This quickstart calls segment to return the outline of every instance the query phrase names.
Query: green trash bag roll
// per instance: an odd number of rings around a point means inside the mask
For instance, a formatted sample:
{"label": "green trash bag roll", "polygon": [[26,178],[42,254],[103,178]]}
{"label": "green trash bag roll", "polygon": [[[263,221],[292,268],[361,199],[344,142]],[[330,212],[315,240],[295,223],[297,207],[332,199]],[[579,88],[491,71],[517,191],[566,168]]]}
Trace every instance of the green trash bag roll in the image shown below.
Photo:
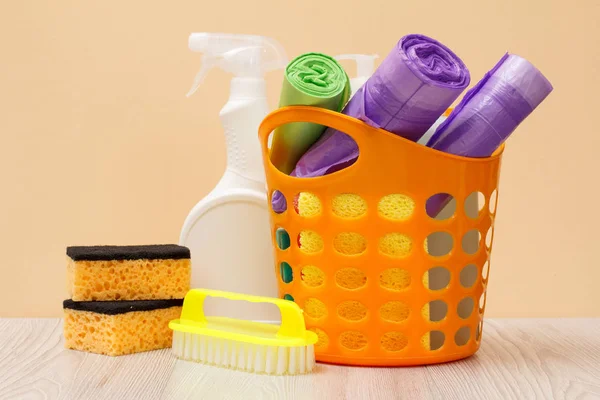
{"label": "green trash bag roll", "polygon": [[[350,82],[347,74],[338,62],[332,57],[319,53],[307,53],[297,57],[290,62],[286,68],[280,98],[279,107],[296,105],[313,106],[328,109],[334,111],[341,111],[350,97]],[[284,125],[275,129],[270,154],[271,162],[281,171],[287,174],[291,172],[302,155],[314,144],[327,127],[318,124],[299,122]]]}

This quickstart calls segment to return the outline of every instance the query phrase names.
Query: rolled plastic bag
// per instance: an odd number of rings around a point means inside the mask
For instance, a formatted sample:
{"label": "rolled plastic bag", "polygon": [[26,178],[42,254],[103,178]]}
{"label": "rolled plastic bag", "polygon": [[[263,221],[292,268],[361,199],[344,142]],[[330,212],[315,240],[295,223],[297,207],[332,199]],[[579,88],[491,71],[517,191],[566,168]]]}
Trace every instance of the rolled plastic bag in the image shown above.
{"label": "rolled plastic bag", "polygon": [[[538,69],[522,57],[507,53],[500,60],[473,88],[468,91],[462,100],[449,116],[437,129],[426,145],[444,152],[467,157],[490,157],[494,152],[553,90],[551,83]],[[450,200],[449,196],[440,194],[429,199],[426,206],[428,215],[435,217]]]}
{"label": "rolled plastic bag", "polygon": [[[324,54],[316,53],[307,53],[297,57],[290,62],[286,68],[280,98],[279,107],[295,105],[304,105],[318,107],[340,112],[350,97],[350,82],[346,73],[339,63],[333,58]],[[270,153],[271,162],[281,171],[287,174],[291,173],[299,159],[320,136],[325,131],[326,127],[312,123],[300,122],[283,125],[275,130]]]}
{"label": "rolled plastic bag", "polygon": [[[375,127],[384,129],[413,141],[417,141],[438,119],[470,83],[469,72],[462,60],[448,48],[439,42],[424,35],[412,34],[403,37],[394,49],[383,61],[375,72],[350,100],[342,112],[347,115],[357,118]],[[352,137],[329,127],[320,138],[300,159],[291,175],[301,177],[314,177],[331,173],[351,165],[358,157],[358,148]]]}

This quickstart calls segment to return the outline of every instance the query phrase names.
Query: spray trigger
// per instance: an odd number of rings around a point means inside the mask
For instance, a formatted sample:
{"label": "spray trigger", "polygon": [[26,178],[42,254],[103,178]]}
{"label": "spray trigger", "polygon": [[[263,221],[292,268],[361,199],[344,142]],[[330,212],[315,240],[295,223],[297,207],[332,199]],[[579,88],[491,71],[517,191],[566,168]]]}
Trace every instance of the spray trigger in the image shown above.
{"label": "spray trigger", "polygon": [[285,67],[287,59],[285,52],[279,43],[272,39],[260,36],[242,35],[215,33],[194,33],[190,35],[188,43],[191,50],[197,52],[204,53],[201,69],[196,75],[192,86],[186,96],[190,96],[199,88],[210,69],[217,66],[237,77],[250,77],[263,79],[265,72]]}

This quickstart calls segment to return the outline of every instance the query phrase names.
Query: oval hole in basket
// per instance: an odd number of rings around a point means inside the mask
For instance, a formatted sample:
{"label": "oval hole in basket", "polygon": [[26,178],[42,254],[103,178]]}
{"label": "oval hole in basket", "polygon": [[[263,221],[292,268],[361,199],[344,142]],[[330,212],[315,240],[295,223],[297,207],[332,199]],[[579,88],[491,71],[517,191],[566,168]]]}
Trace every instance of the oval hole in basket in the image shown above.
{"label": "oval hole in basket", "polygon": [[280,263],[280,276],[281,280],[285,283],[291,283],[293,280],[293,272],[292,268],[289,263],[288,263],[284,261]]}
{"label": "oval hole in basket", "polygon": [[360,350],[366,347],[368,343],[368,339],[366,335],[359,331],[345,331],[340,334],[339,338],[339,342],[341,346],[347,349],[352,350]]}
{"label": "oval hole in basket", "polygon": [[477,280],[478,272],[477,268],[475,264],[469,264],[462,269],[460,273],[460,281],[461,285],[465,288],[469,288],[473,286]]}
{"label": "oval hole in basket", "polygon": [[491,227],[487,231],[485,240],[486,246],[489,250],[491,247],[493,236],[493,226],[489,226]]}
{"label": "oval hole in basket", "polygon": [[323,285],[325,281],[325,273],[321,269],[316,266],[312,265],[308,265],[301,268],[301,279],[303,283],[307,286],[312,287],[319,287]]}
{"label": "oval hole in basket", "polygon": [[367,246],[367,242],[364,236],[356,232],[342,232],[335,236],[333,243],[333,247],[338,253],[346,255],[355,255],[362,254],[366,250]]}
{"label": "oval hole in basket", "polygon": [[456,208],[456,202],[453,196],[447,193],[438,193],[431,196],[427,199],[425,206],[427,215],[432,218],[438,220],[445,220],[451,218],[455,214]]}
{"label": "oval hole in basket", "polygon": [[412,238],[406,234],[395,232],[393,233],[389,233],[381,237],[379,241],[379,252],[390,257],[397,258],[404,258],[410,255],[412,251],[413,247]]}
{"label": "oval hole in basket", "polygon": [[344,301],[337,305],[336,310],[337,315],[341,318],[348,321],[359,321],[363,319],[367,316],[368,311],[366,306],[360,302],[355,300],[348,300]]}
{"label": "oval hole in basket", "polygon": [[424,305],[422,310],[422,314],[427,321],[433,322],[437,322],[441,321],[447,317],[448,307],[447,303],[442,300],[434,300]]}
{"label": "oval hole in basket", "polygon": [[497,189],[495,189],[490,196],[489,205],[489,210],[491,214],[495,214],[496,210],[497,200]]}
{"label": "oval hole in basket", "polygon": [[486,305],[486,291],[484,291],[481,296],[479,302],[479,312],[482,313],[483,313]]}
{"label": "oval hole in basket", "polygon": [[324,249],[324,243],[322,237],[317,232],[310,230],[302,230],[298,235],[297,243],[301,251],[305,253],[310,254],[318,253]]}
{"label": "oval hole in basket", "polygon": [[408,344],[408,339],[404,333],[396,331],[390,331],[392,332],[387,332],[381,337],[380,344],[383,349],[391,352],[395,352],[403,350]]}
{"label": "oval hole in basket", "polygon": [[427,236],[424,245],[426,252],[430,255],[434,257],[439,257],[444,256],[448,254],[452,251],[454,244],[454,240],[451,234],[447,232],[439,231],[438,232],[434,232]]}
{"label": "oval hole in basket", "polygon": [[462,239],[462,248],[464,252],[471,255],[477,253],[478,249],[479,250],[481,238],[481,233],[476,229],[472,229],[465,233]]}
{"label": "oval hole in basket", "polygon": [[382,288],[393,291],[401,291],[406,289],[410,286],[411,282],[411,276],[408,270],[399,268],[390,268],[383,271],[382,272],[379,277],[379,283]]}
{"label": "oval hole in basket", "polygon": [[332,212],[338,217],[346,219],[355,219],[364,216],[367,212],[367,203],[361,196],[351,193],[342,193],[344,194],[339,194],[333,197],[331,207],[332,205]]}
{"label": "oval hole in basket", "polygon": [[283,297],[284,300],[292,301],[293,302],[295,301],[293,296],[289,294],[285,294]]}
{"label": "oval hole in basket", "polygon": [[424,285],[427,289],[434,290],[441,290],[446,288],[450,282],[451,276],[450,271],[444,267],[439,266],[430,269],[426,271],[423,277],[423,281]]}
{"label": "oval hole in basket", "polygon": [[460,328],[459,328],[455,335],[454,339],[457,346],[462,346],[466,345],[469,341],[471,333],[470,334],[470,329],[468,326],[464,326]]}
{"label": "oval hole in basket", "polygon": [[485,197],[482,192],[474,191],[465,199],[464,208],[465,213],[469,218],[474,219],[478,218],[482,209],[485,207]]}
{"label": "oval hole in basket", "polygon": [[491,261],[487,260],[482,269],[482,278],[484,282],[487,282],[488,276],[489,276],[490,262]]}
{"label": "oval hole in basket", "polygon": [[325,331],[321,329],[316,327],[308,328],[308,330],[317,334],[318,340],[316,344],[315,343],[315,347],[321,350],[323,350],[327,348],[329,344],[330,340],[328,335]]}
{"label": "oval hole in basket", "polygon": [[313,319],[318,319],[325,318],[328,314],[328,310],[326,305],[320,300],[316,298],[313,297],[306,299],[303,309],[305,314],[306,315]]}
{"label": "oval hole in basket", "polygon": [[434,330],[427,333],[421,338],[421,342],[425,349],[433,351],[440,349],[444,344],[445,340],[445,336],[444,332],[438,330]]}
{"label": "oval hole in basket", "polygon": [[279,214],[280,214],[284,213],[287,209],[287,200],[283,194],[283,193],[278,190],[274,190],[272,193],[271,200],[271,207],[274,213]]}
{"label": "oval hole in basket", "polygon": [[283,228],[277,228],[276,231],[276,241],[277,245],[280,250],[286,250],[290,247],[291,243],[291,240],[289,235],[287,231]]}
{"label": "oval hole in basket", "polygon": [[308,218],[312,218],[321,215],[322,211],[322,204],[318,196],[310,192],[300,192],[295,196],[294,201],[294,209],[296,213],[302,217]]}
{"label": "oval hole in basket", "polygon": [[352,290],[360,289],[366,285],[367,279],[366,274],[361,270],[357,268],[351,267],[346,267],[348,268],[343,268],[337,271],[335,275],[335,281],[338,286],[345,289]]}
{"label": "oval hole in basket", "polygon": [[410,308],[405,302],[399,301],[393,300],[395,301],[389,301],[382,305],[379,309],[379,313],[381,318],[386,321],[391,322],[397,323],[407,320],[410,313]]}
{"label": "oval hole in basket", "polygon": [[378,215],[384,218],[395,221],[404,221],[410,219],[414,212],[415,206],[414,200],[410,197],[404,194],[391,194],[382,197],[378,203]]}
{"label": "oval hole in basket", "polygon": [[465,319],[469,318],[473,312],[473,311],[475,307],[475,303],[472,297],[465,297],[458,303],[457,308],[457,313],[460,318]]}

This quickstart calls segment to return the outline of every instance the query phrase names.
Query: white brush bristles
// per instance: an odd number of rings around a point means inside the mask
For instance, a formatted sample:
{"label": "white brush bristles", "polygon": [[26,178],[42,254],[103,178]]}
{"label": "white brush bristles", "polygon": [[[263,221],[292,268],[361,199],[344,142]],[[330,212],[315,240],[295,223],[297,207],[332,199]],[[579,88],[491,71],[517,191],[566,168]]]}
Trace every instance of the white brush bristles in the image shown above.
{"label": "white brush bristles", "polygon": [[262,374],[277,375],[295,375],[308,373],[312,371],[315,365],[314,345],[291,347],[260,345],[238,342],[230,340],[215,338],[189,333],[174,331],[172,351],[177,358],[210,365]]}

